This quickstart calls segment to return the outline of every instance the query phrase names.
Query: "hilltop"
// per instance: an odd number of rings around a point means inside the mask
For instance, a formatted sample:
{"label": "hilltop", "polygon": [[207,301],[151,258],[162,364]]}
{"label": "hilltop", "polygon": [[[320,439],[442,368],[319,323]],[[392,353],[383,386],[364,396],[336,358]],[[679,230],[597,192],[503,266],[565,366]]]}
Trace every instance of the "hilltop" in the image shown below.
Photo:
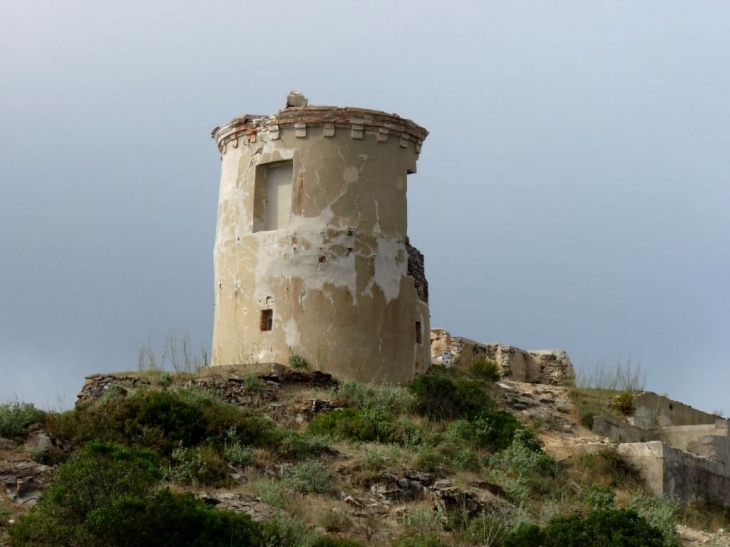
{"label": "hilltop", "polygon": [[547,539],[588,532],[596,537],[608,528],[627,531],[636,543],[604,543],[608,545],[730,545],[722,530],[728,521],[728,511],[702,503],[683,506],[651,496],[640,476],[622,457],[613,442],[586,429],[585,400],[617,417],[616,393],[503,380],[496,362],[481,359],[465,369],[436,367],[406,387],[340,382],[299,362],[299,368],[276,366],[254,375],[236,367],[207,368],[196,374],[158,371],[90,376],[82,389],[75,409],[64,413],[43,412],[15,400],[0,408],[0,481],[4,487],[0,516],[4,545],[167,545],[162,538],[185,529],[177,544],[303,546],[395,545],[401,547],[491,545],[537,545],[536,534],[547,534]]}

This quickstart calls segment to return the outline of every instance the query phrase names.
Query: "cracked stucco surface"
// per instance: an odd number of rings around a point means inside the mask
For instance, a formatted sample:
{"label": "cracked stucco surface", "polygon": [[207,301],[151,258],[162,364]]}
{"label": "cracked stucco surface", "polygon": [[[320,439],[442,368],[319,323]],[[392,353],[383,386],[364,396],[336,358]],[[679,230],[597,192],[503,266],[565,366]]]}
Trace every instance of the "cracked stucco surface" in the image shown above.
{"label": "cracked stucco surface", "polygon": [[[347,122],[348,109],[332,109],[340,122],[325,128],[329,111],[313,109],[324,117],[325,124],[313,119],[311,106],[283,111],[278,114],[310,116],[304,130],[271,117],[244,124],[235,134],[226,127],[213,133],[223,153],[215,250],[215,309],[213,365],[277,362],[286,364],[292,352],[303,356],[313,367],[340,377],[369,381],[407,382],[430,365],[428,306],[418,298],[413,278],[408,276],[406,174],[416,172],[417,147],[410,127],[400,135],[386,136],[373,125],[409,123],[424,133],[412,122],[380,113],[371,121],[365,111],[361,139],[357,124]],[[259,166],[289,160],[293,167],[291,210],[286,230],[261,231],[266,208],[254,204],[263,198]],[[273,330],[261,332],[260,315],[263,309],[273,310]],[[422,344],[416,342],[416,321],[422,326]]]}

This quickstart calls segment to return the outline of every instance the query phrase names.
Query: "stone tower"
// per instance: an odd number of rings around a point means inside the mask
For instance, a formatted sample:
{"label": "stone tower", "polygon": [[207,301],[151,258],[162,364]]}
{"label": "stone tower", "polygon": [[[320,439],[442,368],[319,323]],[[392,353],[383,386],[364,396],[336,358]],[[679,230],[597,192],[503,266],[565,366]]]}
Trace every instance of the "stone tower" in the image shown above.
{"label": "stone tower", "polygon": [[289,94],[286,108],[270,116],[244,115],[212,131],[223,159],[214,257],[215,273],[215,310],[212,365],[271,363],[287,364],[291,355],[303,356],[311,367],[340,377],[364,381],[407,382],[430,365],[428,289],[423,272],[423,256],[407,242],[407,176],[416,172],[416,161],[428,131],[409,120],[384,112],[346,107],[310,106],[300,93]]}

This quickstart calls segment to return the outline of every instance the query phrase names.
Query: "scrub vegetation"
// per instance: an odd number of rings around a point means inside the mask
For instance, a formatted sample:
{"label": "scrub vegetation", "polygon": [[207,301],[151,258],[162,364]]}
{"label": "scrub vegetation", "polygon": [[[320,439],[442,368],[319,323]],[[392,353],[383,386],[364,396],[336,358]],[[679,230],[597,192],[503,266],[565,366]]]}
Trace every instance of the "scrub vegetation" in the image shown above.
{"label": "scrub vegetation", "polygon": [[[344,381],[331,388],[282,385],[275,401],[265,398],[266,383],[255,377],[238,377],[251,396],[249,405],[227,404],[223,394],[191,384],[189,374],[152,371],[159,378],[126,390],[110,390],[93,402],[67,412],[45,412],[15,400],[0,406],[0,435],[20,441],[39,429],[55,441],[52,456],[41,450],[34,458],[54,465],[53,480],[34,508],[20,517],[0,506],[0,531],[12,547],[89,546],[255,546],[339,547],[389,544],[401,547],[472,546],[678,546],[677,521],[716,529],[730,523],[728,510],[695,504],[683,509],[671,501],[648,497],[638,477],[611,446],[591,453],[576,453],[558,462],[545,451],[538,434],[505,407],[493,366],[486,362],[465,371],[437,367],[405,387]],[[430,485],[446,479],[452,492],[464,492],[476,484],[500,501],[475,507],[465,498],[436,512],[430,497],[418,491],[385,518],[372,494],[390,476],[402,487],[405,476],[429,477]],[[246,514],[219,509],[204,502],[198,494],[222,489],[268,505],[280,516],[258,523]],[[328,401],[331,407],[310,415],[303,413],[313,400]],[[581,392],[584,404],[599,404],[595,387]]]}

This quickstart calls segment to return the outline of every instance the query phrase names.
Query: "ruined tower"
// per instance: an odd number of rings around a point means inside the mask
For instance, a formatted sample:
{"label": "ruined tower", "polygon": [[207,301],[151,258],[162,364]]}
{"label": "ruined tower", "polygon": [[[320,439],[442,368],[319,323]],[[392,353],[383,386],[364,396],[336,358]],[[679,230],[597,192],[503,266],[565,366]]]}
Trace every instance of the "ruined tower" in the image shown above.
{"label": "ruined tower", "polygon": [[409,120],[384,112],[348,107],[310,106],[301,94],[291,93],[286,108],[270,116],[243,115],[212,132],[221,154],[222,168],[214,258],[215,272],[215,311],[212,365],[288,363],[291,355],[302,356],[311,367],[340,377],[366,381],[407,382],[430,365],[428,292],[423,270],[423,256],[407,242],[407,176],[416,172],[416,161],[428,131]]}

